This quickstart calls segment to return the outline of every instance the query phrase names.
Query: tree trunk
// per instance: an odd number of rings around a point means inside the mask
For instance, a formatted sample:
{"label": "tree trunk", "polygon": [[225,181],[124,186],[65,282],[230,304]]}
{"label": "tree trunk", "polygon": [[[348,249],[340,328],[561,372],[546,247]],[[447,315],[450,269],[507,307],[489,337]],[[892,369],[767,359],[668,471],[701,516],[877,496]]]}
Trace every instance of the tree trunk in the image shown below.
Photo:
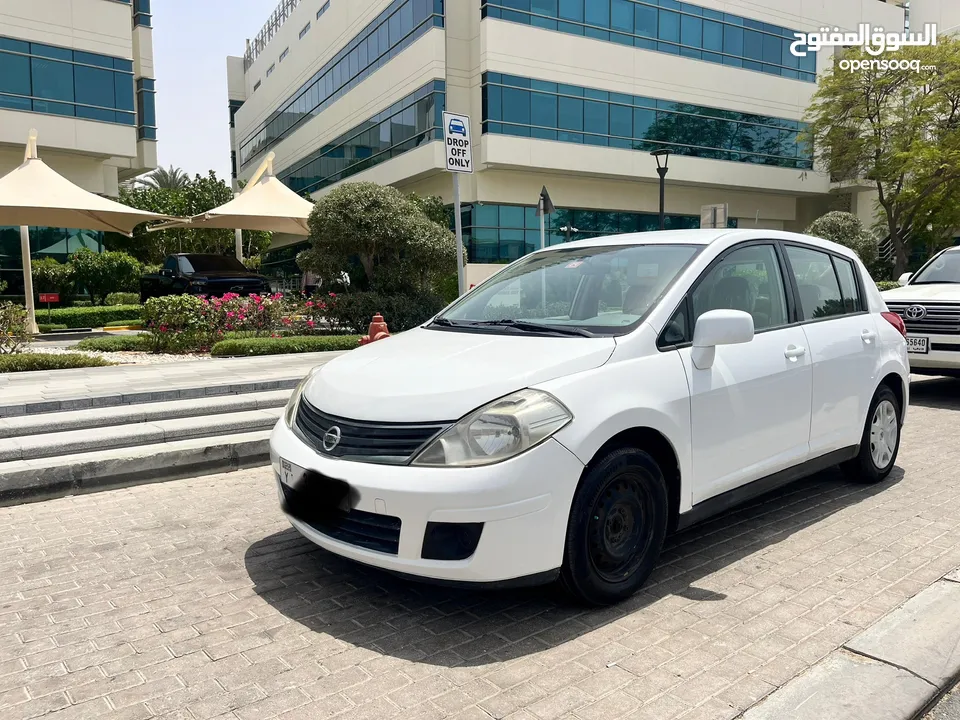
{"label": "tree trunk", "polygon": [[901,275],[907,271],[909,260],[909,256],[907,248],[898,230],[890,234],[893,243],[895,251],[894,274],[894,280],[898,279]]}
{"label": "tree trunk", "polygon": [[364,270],[366,277],[366,282],[368,289],[372,283],[375,263],[373,255],[360,254],[359,257],[360,262]]}

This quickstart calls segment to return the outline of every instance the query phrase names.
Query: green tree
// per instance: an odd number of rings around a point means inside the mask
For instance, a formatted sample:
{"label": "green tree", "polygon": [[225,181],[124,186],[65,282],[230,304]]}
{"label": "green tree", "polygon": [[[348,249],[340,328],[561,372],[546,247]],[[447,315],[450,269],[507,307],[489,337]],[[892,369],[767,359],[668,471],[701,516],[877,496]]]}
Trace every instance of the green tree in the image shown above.
{"label": "green tree", "polygon": [[875,60],[860,48],[844,51],[821,79],[807,116],[809,126],[806,139],[814,144],[819,161],[835,182],[867,180],[878,192],[878,208],[895,251],[895,275],[906,270],[912,245],[918,243],[931,226],[933,235],[945,239],[960,222],[960,38],[940,37],[937,46],[905,48],[883,57],[913,63],[907,70],[869,65],[857,70],[844,69],[841,61],[857,62]]}
{"label": "green tree", "polygon": [[435,221],[431,216],[438,216],[436,200],[407,196],[395,188],[368,182],[342,184],[319,200],[309,218],[311,248],[298,255],[297,262],[301,269],[312,272],[325,279],[336,278],[356,260],[360,267],[352,276],[351,289],[400,294],[433,290],[443,278],[456,270],[456,242],[447,225]]}
{"label": "green tree", "polygon": [[108,294],[115,292],[135,292],[139,290],[139,282],[142,272],[142,265],[134,258],[126,253],[110,252],[96,253],[88,249],[82,249],[72,256],[70,260],[76,284],[85,288],[95,304],[102,304]]}
{"label": "green tree", "polygon": [[189,176],[179,168],[170,165],[169,169],[160,167],[148,174],[138,181],[141,185],[149,188],[158,189],[181,189],[187,186],[190,182]]}
{"label": "green tree", "polygon": [[876,262],[878,254],[877,240],[864,226],[860,218],[849,212],[833,211],[822,216],[813,222],[806,230],[806,234],[835,242],[854,251],[865,265],[870,266]]}
{"label": "green tree", "polygon": [[51,257],[41,257],[31,262],[31,268],[35,292],[58,293],[64,299],[73,292],[74,278],[74,267],[69,263],[62,263]]}
{"label": "green tree", "polygon": [[[234,248],[235,236],[233,229],[172,228],[149,233],[146,225],[139,225],[131,238],[115,233],[105,234],[105,244],[108,249],[127,252],[146,264],[160,264],[168,254],[184,252],[227,254]],[[218,179],[213,170],[205,176],[198,175],[179,188],[136,187],[132,189],[121,188],[119,199],[121,203],[140,209],[173,216],[191,216],[208,211],[234,199],[233,190],[222,180]],[[269,247],[271,235],[265,232],[243,231],[244,256],[251,257],[262,253]]]}

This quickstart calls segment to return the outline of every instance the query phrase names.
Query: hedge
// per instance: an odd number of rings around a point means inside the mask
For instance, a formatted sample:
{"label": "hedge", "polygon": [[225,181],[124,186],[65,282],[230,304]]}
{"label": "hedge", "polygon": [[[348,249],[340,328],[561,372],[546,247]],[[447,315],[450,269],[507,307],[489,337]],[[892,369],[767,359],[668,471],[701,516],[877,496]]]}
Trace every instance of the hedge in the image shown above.
{"label": "hedge", "polygon": [[38,328],[41,333],[48,333],[53,331],[64,330],[68,329],[66,324],[48,323],[38,323]]}
{"label": "hedge", "polygon": [[876,283],[877,287],[881,292],[894,289],[901,287],[899,283],[895,281],[878,281]]}
{"label": "hedge", "polygon": [[84,351],[115,352],[131,351],[138,352],[150,352],[151,344],[149,338],[143,335],[120,335],[118,336],[85,338],[75,345],[75,349]]}
{"label": "hedge", "polygon": [[77,353],[59,354],[33,353],[17,353],[6,355],[0,355],[0,373],[6,373],[63,369],[108,366],[113,364],[101,358]]}
{"label": "hedge", "polygon": [[116,327],[126,327],[137,328],[142,327],[142,321],[136,320],[118,320],[106,323],[102,326],[105,328]]}
{"label": "hedge", "polygon": [[48,317],[45,310],[39,315],[53,323],[66,324],[68,328],[89,328],[102,327],[107,323],[114,321],[133,321],[140,322],[142,308],[138,305],[126,305],[124,306],[111,306],[80,307],[58,308],[52,309]]}
{"label": "hedge", "polygon": [[301,353],[350,350],[358,347],[360,335],[332,335],[330,336],[307,336],[272,338],[256,338],[220,341],[211,348],[211,355],[215,357],[248,356]]}
{"label": "hedge", "polygon": [[140,304],[140,297],[139,293],[127,292],[115,292],[107,295],[104,302],[104,306],[132,305]]}

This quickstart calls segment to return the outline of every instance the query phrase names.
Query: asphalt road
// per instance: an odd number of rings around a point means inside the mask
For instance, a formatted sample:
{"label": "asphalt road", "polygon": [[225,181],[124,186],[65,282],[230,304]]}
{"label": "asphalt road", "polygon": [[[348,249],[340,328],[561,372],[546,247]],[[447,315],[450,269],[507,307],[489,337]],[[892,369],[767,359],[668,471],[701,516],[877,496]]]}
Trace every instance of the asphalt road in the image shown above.
{"label": "asphalt road", "polygon": [[957,684],[950,692],[946,694],[936,706],[928,713],[924,716],[924,720],[960,720],[960,684]]}

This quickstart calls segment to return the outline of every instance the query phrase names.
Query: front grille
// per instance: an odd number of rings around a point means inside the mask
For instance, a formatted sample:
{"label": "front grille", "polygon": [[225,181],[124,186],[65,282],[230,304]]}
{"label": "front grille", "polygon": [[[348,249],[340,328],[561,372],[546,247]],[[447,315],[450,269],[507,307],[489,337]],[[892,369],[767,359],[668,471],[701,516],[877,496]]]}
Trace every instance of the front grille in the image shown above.
{"label": "front grille", "polygon": [[[338,519],[319,522],[305,523],[323,535],[342,542],[369,550],[394,555],[398,555],[401,524],[400,518],[353,509]],[[285,496],[290,490],[281,482],[281,487]]]}
{"label": "front grille", "polygon": [[[908,331],[921,333],[947,335],[960,335],[960,304],[928,303],[887,303],[889,310],[896,313],[903,319]],[[917,306],[923,307],[926,311],[926,315],[922,318],[908,318],[908,309]]]}
{"label": "front grille", "polygon": [[[325,413],[312,406],[305,398],[301,398],[296,415],[296,427],[319,453],[330,457],[374,463],[402,464],[410,460],[416,451],[451,424],[447,422],[419,423],[381,423],[346,419]],[[329,451],[323,447],[323,438],[332,428],[340,428],[340,441]]]}

